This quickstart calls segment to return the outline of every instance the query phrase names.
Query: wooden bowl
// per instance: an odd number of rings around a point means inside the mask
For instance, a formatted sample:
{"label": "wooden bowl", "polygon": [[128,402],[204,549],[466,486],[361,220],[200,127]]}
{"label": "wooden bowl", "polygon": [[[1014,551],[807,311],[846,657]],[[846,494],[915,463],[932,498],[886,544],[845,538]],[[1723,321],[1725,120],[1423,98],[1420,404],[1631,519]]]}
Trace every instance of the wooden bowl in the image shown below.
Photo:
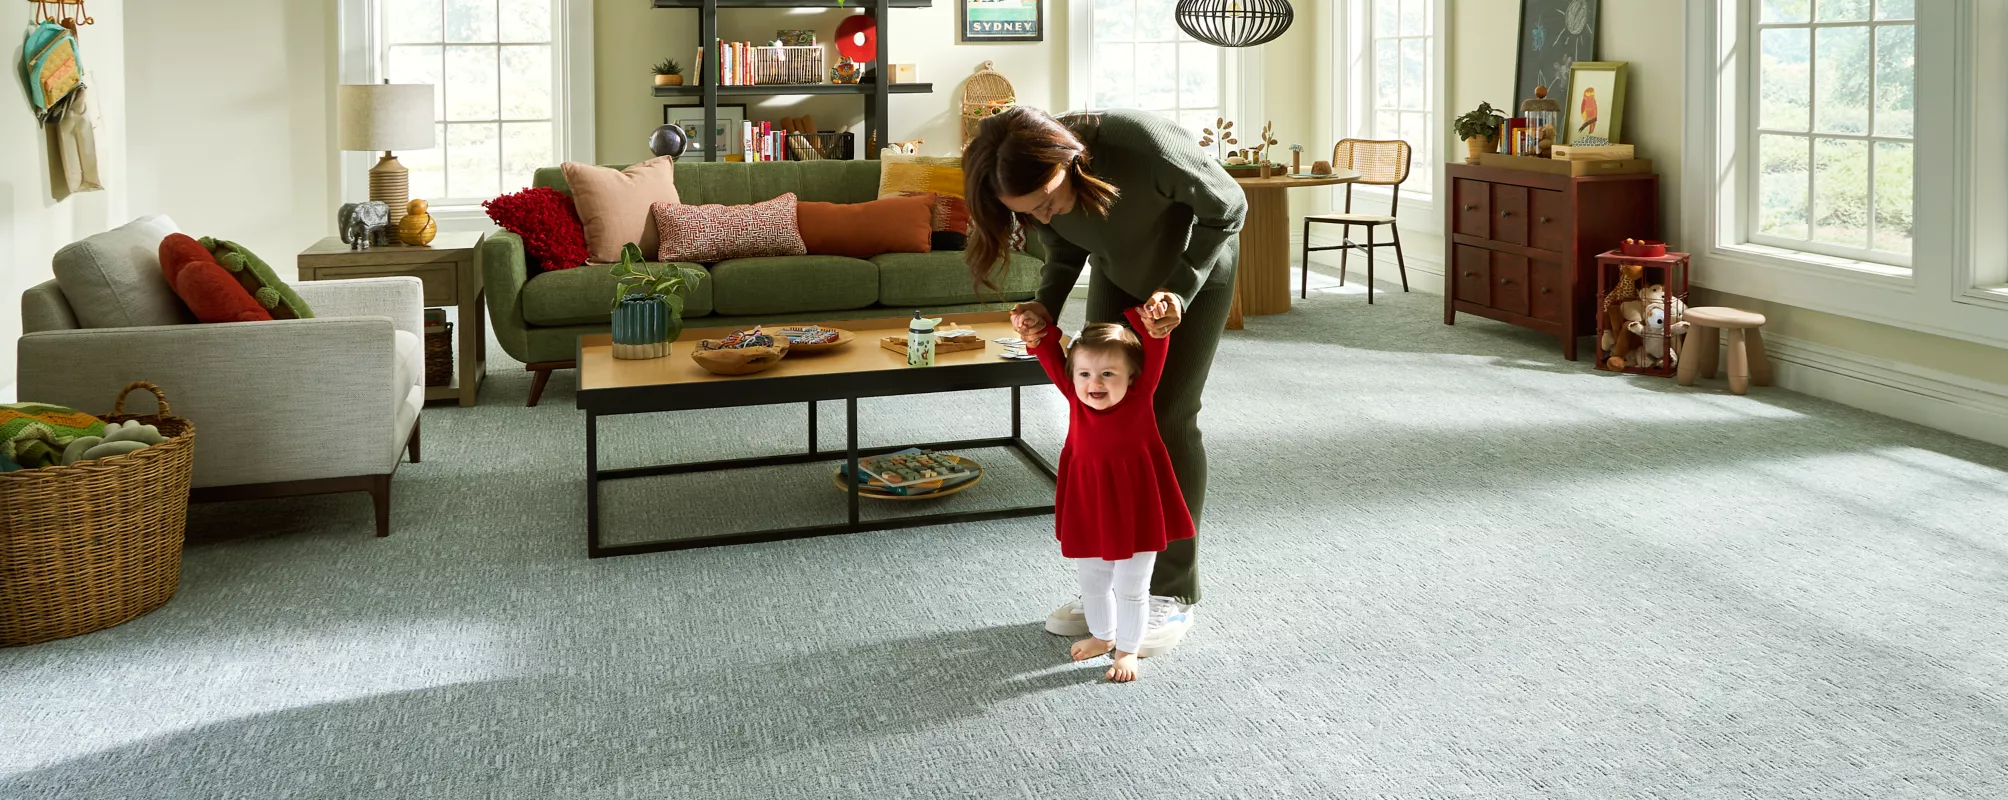
{"label": "wooden bowl", "polygon": [[824,352],[842,347],[853,341],[856,337],[855,333],[847,330],[831,328],[824,328],[824,330],[835,332],[839,338],[833,342],[818,344],[807,344],[789,343],[788,353],[800,354]]}
{"label": "wooden bowl", "polygon": [[693,350],[692,358],[701,367],[714,374],[727,375],[746,375],[760,372],[777,365],[790,350],[787,340],[777,337],[775,346],[768,347],[718,348],[719,340],[706,339],[699,342],[699,346]]}

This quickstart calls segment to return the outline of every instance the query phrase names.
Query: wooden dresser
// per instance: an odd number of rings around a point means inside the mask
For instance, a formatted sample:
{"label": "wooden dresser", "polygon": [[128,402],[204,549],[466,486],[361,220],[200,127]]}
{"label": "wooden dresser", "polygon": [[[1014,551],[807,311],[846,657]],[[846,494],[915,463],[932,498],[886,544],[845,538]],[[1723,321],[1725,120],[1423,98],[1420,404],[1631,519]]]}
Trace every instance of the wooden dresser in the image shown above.
{"label": "wooden dresser", "polygon": [[1623,238],[1658,238],[1658,175],[1644,174],[1575,177],[1523,170],[1451,163],[1445,166],[1448,189],[1445,230],[1450,232],[1444,298],[1444,323],[1454,324],[1456,312],[1475,314],[1559,336],[1567,359],[1576,360],[1577,337],[1595,333],[1595,256],[1618,246]]}

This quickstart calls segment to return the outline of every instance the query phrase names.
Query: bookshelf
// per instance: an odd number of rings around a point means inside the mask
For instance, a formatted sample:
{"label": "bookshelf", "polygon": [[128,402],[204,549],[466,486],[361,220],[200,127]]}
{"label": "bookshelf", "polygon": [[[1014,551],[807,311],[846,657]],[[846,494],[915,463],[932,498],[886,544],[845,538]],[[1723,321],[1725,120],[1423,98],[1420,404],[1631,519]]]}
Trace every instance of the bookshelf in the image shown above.
{"label": "bookshelf", "polygon": [[859,158],[876,158],[869,143],[876,141],[881,148],[889,141],[889,99],[892,94],[932,93],[932,83],[887,83],[882,78],[889,78],[887,20],[890,8],[930,8],[933,0],[845,0],[839,7],[839,0],[651,0],[655,9],[687,9],[699,11],[699,46],[705,50],[707,63],[717,57],[718,9],[862,8],[881,21],[872,63],[881,80],[869,80],[854,84],[831,83],[721,86],[719,71],[708,63],[697,64],[698,85],[653,87],[656,97],[698,97],[705,114],[705,159],[717,160],[720,150],[715,139],[717,108],[720,96],[855,95],[863,97],[865,108],[865,134],[859,141]]}

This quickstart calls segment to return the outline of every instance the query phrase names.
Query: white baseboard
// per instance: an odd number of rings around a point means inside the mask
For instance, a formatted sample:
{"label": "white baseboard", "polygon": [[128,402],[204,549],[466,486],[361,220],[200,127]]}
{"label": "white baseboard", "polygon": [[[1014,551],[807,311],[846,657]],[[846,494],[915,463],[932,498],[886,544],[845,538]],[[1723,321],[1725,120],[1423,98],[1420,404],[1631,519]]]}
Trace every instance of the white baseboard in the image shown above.
{"label": "white baseboard", "polygon": [[1779,387],[2008,448],[2008,387],[1903,363],[1881,359],[1802,340],[1768,334],[1764,338]]}

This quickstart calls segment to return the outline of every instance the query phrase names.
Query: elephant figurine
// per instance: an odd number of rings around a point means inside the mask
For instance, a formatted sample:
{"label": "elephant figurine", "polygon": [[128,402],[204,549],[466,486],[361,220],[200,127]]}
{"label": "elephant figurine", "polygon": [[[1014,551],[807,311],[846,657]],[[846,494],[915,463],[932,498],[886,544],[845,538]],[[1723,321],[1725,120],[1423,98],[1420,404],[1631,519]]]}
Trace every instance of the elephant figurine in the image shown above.
{"label": "elephant figurine", "polygon": [[375,246],[391,244],[391,230],[389,226],[389,210],[387,205],[379,200],[345,204],[340,207],[338,213],[338,225],[342,241],[350,245],[352,250],[363,250]]}

